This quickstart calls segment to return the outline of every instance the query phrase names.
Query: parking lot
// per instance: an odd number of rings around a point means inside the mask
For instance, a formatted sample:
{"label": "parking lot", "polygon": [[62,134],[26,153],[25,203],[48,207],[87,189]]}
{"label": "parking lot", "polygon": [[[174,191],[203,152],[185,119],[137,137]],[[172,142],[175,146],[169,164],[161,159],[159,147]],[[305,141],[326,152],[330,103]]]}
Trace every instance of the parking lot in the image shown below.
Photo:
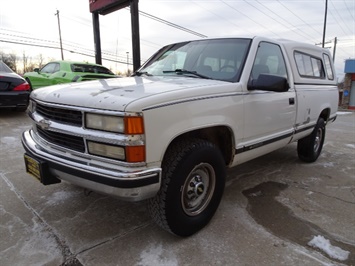
{"label": "parking lot", "polygon": [[272,153],[229,170],[225,192],[217,213],[207,227],[189,238],[176,237],[162,230],[151,221],[145,202],[129,203],[110,197],[87,191],[64,182],[45,187],[26,173],[23,160],[23,149],[20,141],[22,132],[30,127],[30,122],[25,113],[0,110],[0,265],[155,265],[339,265],[355,265],[355,113],[339,111],[337,120],[327,128],[326,139],[321,156],[315,163],[305,164],[298,160],[295,143]]}

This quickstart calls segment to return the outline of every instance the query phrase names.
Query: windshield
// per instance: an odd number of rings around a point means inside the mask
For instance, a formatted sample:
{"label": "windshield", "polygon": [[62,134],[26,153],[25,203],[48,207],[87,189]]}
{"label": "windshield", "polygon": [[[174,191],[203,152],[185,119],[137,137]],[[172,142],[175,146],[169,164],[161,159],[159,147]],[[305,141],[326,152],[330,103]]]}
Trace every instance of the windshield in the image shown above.
{"label": "windshield", "polygon": [[164,47],[153,56],[137,73],[156,76],[179,75],[184,75],[199,78],[206,78],[234,82],[239,81],[241,73],[249,48],[251,39],[234,39],[223,39],[203,40],[180,43],[175,44]]}

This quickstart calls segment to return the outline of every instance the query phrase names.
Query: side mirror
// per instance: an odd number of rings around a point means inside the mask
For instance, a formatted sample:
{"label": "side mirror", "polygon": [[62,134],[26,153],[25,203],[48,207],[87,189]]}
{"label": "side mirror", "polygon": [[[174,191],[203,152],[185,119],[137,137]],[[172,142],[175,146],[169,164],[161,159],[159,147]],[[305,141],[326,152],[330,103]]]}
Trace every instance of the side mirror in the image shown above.
{"label": "side mirror", "polygon": [[248,85],[248,90],[256,90],[269,91],[280,92],[284,92],[288,91],[289,87],[288,80],[284,77],[267,74],[260,74],[258,78],[256,80],[252,80]]}
{"label": "side mirror", "polygon": [[32,71],[39,73],[39,68],[34,68],[34,70]]}

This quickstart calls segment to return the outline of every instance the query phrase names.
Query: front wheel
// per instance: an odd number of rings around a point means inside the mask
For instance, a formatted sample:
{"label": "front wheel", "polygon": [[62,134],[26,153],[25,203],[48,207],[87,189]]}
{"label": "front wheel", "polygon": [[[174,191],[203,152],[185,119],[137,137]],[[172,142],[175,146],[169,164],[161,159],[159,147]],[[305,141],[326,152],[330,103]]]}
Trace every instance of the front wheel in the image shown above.
{"label": "front wheel", "polygon": [[180,141],[172,145],[164,159],[163,164],[163,175],[162,186],[156,197],[150,200],[149,207],[153,220],[164,229],[180,236],[189,236],[195,233],[204,227],[212,218],[220,202],[224,190],[226,170],[222,154],[216,146],[205,140],[196,139],[194,140],[186,140]]}
{"label": "front wheel", "polygon": [[316,161],[320,154],[321,153],[325,137],[325,123],[323,118],[319,118],[315,127],[311,134],[308,136],[299,140],[298,141],[297,149],[298,153],[298,156],[302,161],[310,163]]}

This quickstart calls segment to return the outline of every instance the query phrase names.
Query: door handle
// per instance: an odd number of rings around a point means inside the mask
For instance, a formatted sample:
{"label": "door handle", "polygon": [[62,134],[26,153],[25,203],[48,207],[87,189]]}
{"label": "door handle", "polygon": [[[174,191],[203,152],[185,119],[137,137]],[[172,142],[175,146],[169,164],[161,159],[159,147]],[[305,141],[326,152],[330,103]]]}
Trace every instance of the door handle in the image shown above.
{"label": "door handle", "polygon": [[289,98],[289,103],[290,105],[294,105],[295,103],[295,98],[291,97],[293,98]]}

